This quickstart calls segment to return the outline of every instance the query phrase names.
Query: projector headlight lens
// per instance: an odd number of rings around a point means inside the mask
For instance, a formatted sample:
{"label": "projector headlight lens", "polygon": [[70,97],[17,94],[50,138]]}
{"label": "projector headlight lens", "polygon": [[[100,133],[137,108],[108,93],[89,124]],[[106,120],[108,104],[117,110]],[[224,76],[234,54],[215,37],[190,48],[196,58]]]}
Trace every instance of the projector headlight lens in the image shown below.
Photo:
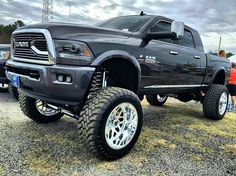
{"label": "projector headlight lens", "polygon": [[68,59],[76,61],[80,61],[84,64],[85,63],[91,63],[91,62],[93,59],[93,55],[88,46],[84,43],[75,41],[59,40],[55,40],[55,46],[57,55],[57,59]]}

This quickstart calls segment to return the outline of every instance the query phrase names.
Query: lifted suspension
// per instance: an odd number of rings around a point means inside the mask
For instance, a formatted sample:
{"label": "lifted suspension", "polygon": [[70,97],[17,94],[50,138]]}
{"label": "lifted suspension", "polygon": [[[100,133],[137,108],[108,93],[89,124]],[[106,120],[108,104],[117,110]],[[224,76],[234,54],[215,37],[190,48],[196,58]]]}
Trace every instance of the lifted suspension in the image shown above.
{"label": "lifted suspension", "polygon": [[[107,70],[106,72],[104,68],[103,71],[100,70],[95,73],[92,79],[90,88],[89,93],[93,95],[99,90],[102,88],[107,86],[107,82],[106,77]],[[66,115],[77,120],[81,119],[80,118],[79,116],[74,113],[70,111],[65,109],[65,108],[60,107],[50,104],[47,103],[47,106],[54,110]]]}

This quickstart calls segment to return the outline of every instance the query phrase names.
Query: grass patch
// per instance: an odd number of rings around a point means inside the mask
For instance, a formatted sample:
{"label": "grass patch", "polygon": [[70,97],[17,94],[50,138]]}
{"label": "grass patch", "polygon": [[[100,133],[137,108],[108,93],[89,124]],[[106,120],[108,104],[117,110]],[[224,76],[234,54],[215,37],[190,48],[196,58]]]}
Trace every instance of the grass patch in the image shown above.
{"label": "grass patch", "polygon": [[30,137],[33,141],[38,142],[47,141],[47,143],[53,143],[61,146],[65,146],[78,147],[82,144],[79,142],[78,141],[80,140],[75,140],[75,137],[78,136],[77,130],[72,132],[58,132],[54,134],[51,133],[42,135],[41,133],[34,133],[30,135]]}
{"label": "grass patch", "polygon": [[213,153],[214,151],[213,149],[204,146],[207,141],[204,136],[200,136],[199,134],[195,134],[190,130],[186,132],[188,133],[177,133],[170,129],[160,129],[161,131],[154,129],[144,127],[139,141],[138,142],[138,148],[141,148],[148,152],[155,150],[155,148],[162,148],[166,149],[175,150],[178,146],[182,146],[184,144],[196,149],[197,150],[203,153]]}
{"label": "grass patch", "polygon": [[47,175],[47,174],[54,173],[58,170],[57,169],[55,165],[51,156],[49,155],[45,155],[42,149],[35,149],[35,150],[28,152],[25,159],[24,163],[29,166],[30,170],[34,172]]}
{"label": "grass patch", "polygon": [[75,171],[69,176],[80,176],[80,174],[76,171]]}
{"label": "grass patch", "polygon": [[135,166],[140,167],[144,165],[144,164],[148,162],[148,161],[147,157],[143,156],[138,156],[140,157],[136,157],[136,158],[132,160],[132,162]]}
{"label": "grass patch", "polygon": [[223,147],[223,148],[226,152],[231,154],[236,155],[236,144],[229,144],[224,146]]}
{"label": "grass patch", "polygon": [[197,163],[201,163],[205,160],[200,156],[196,155],[197,156],[192,156],[191,159],[192,161]]}
{"label": "grass patch", "polygon": [[4,165],[0,164],[0,174],[1,176],[5,175],[5,173],[6,169]]}
{"label": "grass patch", "polygon": [[166,140],[162,138],[163,133],[157,130],[146,127],[144,127],[142,132],[141,135],[140,140],[138,142],[138,148],[142,148],[149,152],[150,151],[151,151],[158,147],[159,148],[175,149],[176,148],[176,144],[171,143],[171,142]]}
{"label": "grass patch", "polygon": [[174,149],[176,148],[176,144],[172,144],[167,141],[163,139],[153,139],[151,140],[146,143],[146,147],[150,147],[148,148],[152,150],[155,149],[157,147],[167,148],[170,149]]}
{"label": "grass patch", "polygon": [[144,111],[146,114],[145,120],[147,124],[143,131],[141,135],[141,141],[140,143],[141,147],[147,147],[149,151],[153,150],[157,147],[167,148],[170,149],[174,149],[178,146],[187,146],[196,150],[201,153],[213,154],[216,150],[217,145],[211,145],[210,142],[212,142],[216,136],[222,140],[230,138],[232,139],[236,139],[236,117],[234,113],[227,113],[225,118],[220,121],[215,121],[204,118],[201,105],[200,103],[191,102],[186,104],[187,103],[182,103],[172,99],[167,101],[166,106],[160,107],[148,106],[148,104],[145,100],[141,103],[144,107]]}
{"label": "grass patch", "polygon": [[228,119],[226,116],[226,119],[218,122],[212,122],[206,123],[200,122],[190,125],[189,126],[190,129],[201,130],[201,131],[214,136],[218,136],[226,138],[231,138],[235,139],[236,137],[236,126],[235,121],[231,120],[233,119]]}
{"label": "grass patch", "polygon": [[60,153],[51,153],[50,151],[43,148],[37,148],[26,153],[24,161],[24,163],[32,172],[45,175],[52,174],[57,175],[55,174],[60,173],[60,170],[64,168],[69,168],[74,169],[78,168],[81,164],[81,160],[79,158],[71,156],[60,155]]}
{"label": "grass patch", "polygon": [[112,171],[116,171],[117,169],[116,164],[115,166],[115,162],[102,162],[98,164],[97,164],[96,168],[100,170]]}

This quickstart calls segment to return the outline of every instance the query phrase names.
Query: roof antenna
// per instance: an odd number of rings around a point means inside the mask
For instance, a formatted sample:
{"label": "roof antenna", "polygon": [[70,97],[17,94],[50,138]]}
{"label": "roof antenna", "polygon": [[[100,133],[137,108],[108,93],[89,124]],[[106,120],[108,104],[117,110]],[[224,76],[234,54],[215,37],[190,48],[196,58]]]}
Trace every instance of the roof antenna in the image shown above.
{"label": "roof antenna", "polygon": [[142,16],[147,15],[142,11],[141,10],[140,16]]}

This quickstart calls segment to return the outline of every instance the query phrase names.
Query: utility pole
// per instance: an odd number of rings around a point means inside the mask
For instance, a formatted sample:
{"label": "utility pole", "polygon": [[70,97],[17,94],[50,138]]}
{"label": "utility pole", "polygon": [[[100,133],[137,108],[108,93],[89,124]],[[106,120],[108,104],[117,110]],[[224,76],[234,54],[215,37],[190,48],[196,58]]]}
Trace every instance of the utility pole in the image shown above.
{"label": "utility pole", "polygon": [[53,22],[53,0],[43,0],[43,4],[42,17],[42,23]]}
{"label": "utility pole", "polygon": [[221,49],[222,37],[220,37],[218,50],[219,52]]}

